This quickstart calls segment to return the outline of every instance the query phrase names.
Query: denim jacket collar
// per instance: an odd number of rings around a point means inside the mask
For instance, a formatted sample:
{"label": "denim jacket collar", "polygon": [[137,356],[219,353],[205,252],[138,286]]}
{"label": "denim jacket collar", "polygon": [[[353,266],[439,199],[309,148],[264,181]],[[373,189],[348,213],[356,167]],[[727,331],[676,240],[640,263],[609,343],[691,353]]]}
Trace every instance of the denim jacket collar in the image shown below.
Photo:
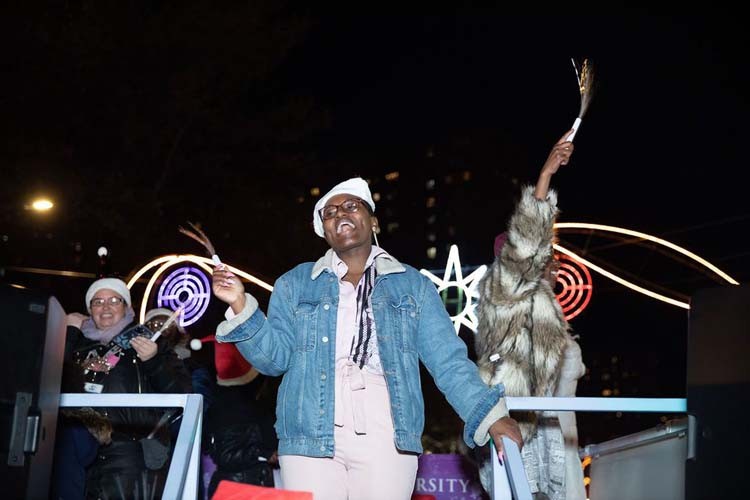
{"label": "denim jacket collar", "polygon": [[[382,275],[405,272],[404,266],[396,259],[385,251],[375,258],[375,264],[378,275]],[[315,280],[323,271],[333,272],[333,257],[334,253],[333,249],[329,249],[313,266],[311,274],[311,279]]]}

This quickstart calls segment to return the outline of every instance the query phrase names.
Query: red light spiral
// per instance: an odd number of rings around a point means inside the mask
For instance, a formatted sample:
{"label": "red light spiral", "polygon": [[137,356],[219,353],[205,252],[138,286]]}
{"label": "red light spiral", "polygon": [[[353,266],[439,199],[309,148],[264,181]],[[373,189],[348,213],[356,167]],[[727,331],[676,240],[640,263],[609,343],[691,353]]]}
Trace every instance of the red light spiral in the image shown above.
{"label": "red light spiral", "polygon": [[556,297],[560,305],[565,316],[565,319],[569,321],[578,315],[586,308],[590,301],[593,287],[591,275],[588,269],[585,265],[566,255],[562,254],[557,254],[557,258],[560,264],[556,277],[556,284],[555,291],[560,290]]}

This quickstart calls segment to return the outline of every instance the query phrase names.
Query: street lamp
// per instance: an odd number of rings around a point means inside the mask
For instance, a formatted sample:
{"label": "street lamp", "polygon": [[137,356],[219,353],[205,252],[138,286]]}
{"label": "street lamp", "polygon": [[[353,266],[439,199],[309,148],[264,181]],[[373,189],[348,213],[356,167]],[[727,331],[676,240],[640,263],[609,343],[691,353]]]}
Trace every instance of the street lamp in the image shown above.
{"label": "street lamp", "polygon": [[46,198],[37,198],[30,204],[30,209],[39,212],[44,212],[48,211],[54,207],[54,203],[50,200]]}

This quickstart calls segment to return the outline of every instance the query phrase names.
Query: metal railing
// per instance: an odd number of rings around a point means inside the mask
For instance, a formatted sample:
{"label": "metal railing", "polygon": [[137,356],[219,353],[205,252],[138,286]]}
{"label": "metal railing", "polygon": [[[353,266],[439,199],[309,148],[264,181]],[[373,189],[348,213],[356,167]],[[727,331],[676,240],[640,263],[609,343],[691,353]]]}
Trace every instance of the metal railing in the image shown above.
{"label": "metal railing", "polygon": [[[198,489],[202,420],[202,396],[197,394],[77,394],[67,393],[60,396],[60,407],[183,407],[183,415],[173,453],[162,499],[196,500]],[[677,398],[610,398],[588,397],[507,397],[506,403],[510,411],[559,411],[687,413],[686,399]],[[528,500],[532,498],[519,449],[513,441],[504,438],[504,462],[500,464],[494,446],[491,454],[493,469],[492,500]]]}
{"label": "metal railing", "polygon": [[[506,403],[509,411],[550,411],[603,412],[636,412],[687,413],[687,401],[683,398],[615,398],[593,397],[506,397]],[[503,438],[504,454],[504,463],[499,462],[494,446],[491,453],[492,461],[492,500],[531,500],[531,494],[519,449],[511,439]]]}
{"label": "metal railing", "polygon": [[179,407],[184,410],[174,448],[162,498],[172,500],[196,500],[198,493],[198,482],[200,478],[200,460],[202,421],[202,396],[198,394],[106,394],[62,393],[60,399],[60,408],[73,407],[145,407],[152,408],[163,407],[170,408]]}

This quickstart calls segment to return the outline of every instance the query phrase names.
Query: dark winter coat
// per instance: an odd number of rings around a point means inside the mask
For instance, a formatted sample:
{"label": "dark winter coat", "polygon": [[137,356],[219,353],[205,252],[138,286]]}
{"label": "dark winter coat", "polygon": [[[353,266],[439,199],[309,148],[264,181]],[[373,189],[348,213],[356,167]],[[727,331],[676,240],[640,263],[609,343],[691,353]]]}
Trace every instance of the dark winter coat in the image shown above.
{"label": "dark winter coat", "polygon": [[[99,447],[99,452],[95,461],[88,471],[87,498],[107,497],[112,498],[149,498],[153,492],[161,492],[166,475],[171,444],[168,422],[160,428],[152,439],[145,440],[155,430],[166,409],[135,408],[121,407],[117,408],[97,407],[96,411],[107,418],[112,428],[111,443]],[[80,364],[92,350],[102,356],[112,345],[103,345],[84,337],[80,329],[69,326],[66,335],[65,363],[62,392],[85,392],[84,383],[101,385],[101,393],[160,393],[164,394],[192,392],[190,375],[183,363],[165,341],[158,341],[158,353],[151,359],[144,362],[138,359],[133,348],[123,351],[118,362],[107,373],[90,371],[85,374]],[[152,463],[153,454],[144,454],[144,450],[157,450],[156,456],[168,458],[157,467]]]}

